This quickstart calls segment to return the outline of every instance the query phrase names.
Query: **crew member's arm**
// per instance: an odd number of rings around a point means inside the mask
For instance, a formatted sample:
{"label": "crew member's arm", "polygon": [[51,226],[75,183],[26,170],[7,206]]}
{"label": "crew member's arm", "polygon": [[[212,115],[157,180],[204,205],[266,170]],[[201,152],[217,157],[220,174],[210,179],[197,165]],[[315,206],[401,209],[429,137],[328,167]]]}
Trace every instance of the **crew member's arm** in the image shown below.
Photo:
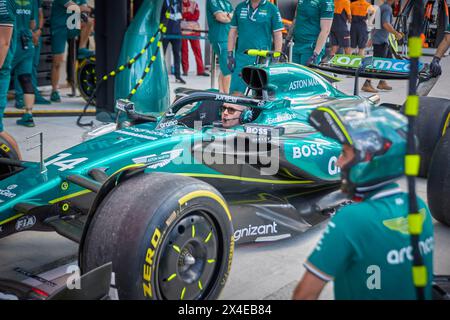
{"label": "crew member's arm", "polygon": [[394,34],[397,40],[400,40],[403,36],[401,33],[395,30],[389,21],[392,20],[388,18],[387,15],[391,15],[391,13],[387,11],[383,11],[385,12],[382,12],[382,18],[381,16],[382,26],[383,28],[390,33]]}
{"label": "crew member's arm", "polygon": [[282,31],[277,31],[273,33],[274,48],[274,52],[275,51],[281,52],[282,48],[283,39],[282,35]]}
{"label": "crew member's arm", "polygon": [[235,52],[234,54],[234,52],[238,35],[238,29],[237,31],[238,23],[238,22],[235,14],[233,17],[231,21],[231,27],[229,31],[228,37],[227,48],[228,53],[227,56],[227,63],[228,69],[233,73],[236,66]]}
{"label": "crew member's arm", "polygon": [[327,282],[319,278],[312,273],[308,271],[306,271],[303,277],[295,289],[292,298],[294,300],[317,300],[319,296]]}
{"label": "crew member's arm", "polygon": [[10,43],[13,31],[13,25],[10,25],[0,24],[0,69],[1,69],[9,51]]}
{"label": "crew member's arm", "polygon": [[352,16],[350,6],[350,0],[349,0],[345,2],[344,10],[345,10],[347,17],[349,23],[351,23],[352,19]]}
{"label": "crew member's arm", "polygon": [[296,23],[298,9],[298,5],[297,5],[294,16],[294,18],[290,27],[287,34],[286,39],[287,41],[291,41],[292,40],[295,27]]}
{"label": "crew member's arm", "polygon": [[314,51],[317,55],[319,55],[323,48],[329,35],[331,29],[332,23],[332,19],[321,19],[320,23],[321,29],[321,31],[318,37]]}
{"label": "crew member's arm", "polygon": [[435,57],[442,58],[447,50],[449,49],[450,45],[450,32],[447,32],[438,47],[435,54]]}
{"label": "crew member's arm", "polygon": [[324,47],[330,32],[334,15],[334,0],[326,0],[321,3],[320,19],[320,26],[321,30],[318,37],[314,51],[314,55],[319,55]]}
{"label": "crew member's arm", "polygon": [[439,45],[433,58],[429,68],[430,68],[430,72],[432,76],[438,76],[442,74],[442,69],[440,65],[440,61],[443,56],[450,46],[450,26],[449,28],[440,44]]}
{"label": "crew member's arm", "polygon": [[0,3],[0,69],[1,69],[8,54],[12,37],[14,25],[14,16],[8,8],[8,3],[5,1]]}
{"label": "crew member's arm", "polygon": [[232,13],[228,13],[223,11],[223,10],[219,5],[217,1],[218,0],[209,0],[211,1],[207,1],[207,9],[214,17],[218,22],[226,24],[231,22],[233,15]]}
{"label": "crew member's arm", "polygon": [[282,50],[283,39],[282,36],[282,32],[284,29],[284,24],[283,26],[281,15],[277,7],[273,7],[275,11],[274,13],[273,11],[271,22],[271,26],[273,34],[273,50],[276,51],[281,52]]}

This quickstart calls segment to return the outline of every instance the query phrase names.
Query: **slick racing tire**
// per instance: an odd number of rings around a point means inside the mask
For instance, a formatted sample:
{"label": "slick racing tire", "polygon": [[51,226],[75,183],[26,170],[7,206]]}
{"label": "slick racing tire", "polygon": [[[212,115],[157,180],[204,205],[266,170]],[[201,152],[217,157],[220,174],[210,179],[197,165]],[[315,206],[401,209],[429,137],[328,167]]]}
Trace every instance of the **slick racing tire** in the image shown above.
{"label": "slick racing tire", "polygon": [[[20,160],[16,150],[7,142],[4,138],[0,137],[0,158],[7,158],[13,160]],[[0,164],[0,180],[4,179],[17,170],[17,167],[10,166],[2,164]]]}
{"label": "slick racing tire", "polygon": [[82,265],[82,271],[86,272],[111,261],[119,299],[185,300],[196,299],[216,299],[224,286],[229,274],[234,248],[234,244],[230,212],[225,201],[218,191],[211,186],[196,179],[171,174],[153,173],[138,175],[121,183],[111,191],[100,205],[94,216],[84,241]]}
{"label": "slick racing tire", "polygon": [[[88,102],[96,87],[97,81],[95,69],[96,67],[96,57],[91,57],[82,60],[78,65],[76,74],[77,78],[78,89],[81,95],[86,102]],[[90,104],[95,106],[96,102],[95,96]]]}
{"label": "slick racing tire", "polygon": [[441,137],[450,124],[450,100],[442,98],[428,97],[420,97],[420,110],[419,115],[416,120],[415,132],[419,143],[418,150],[421,160],[419,174],[420,177],[426,178],[428,174],[428,171],[433,153],[438,142]]}
{"label": "slick racing tire", "polygon": [[450,146],[450,130],[447,130],[446,134],[440,139],[433,156],[429,170],[429,175],[427,183],[427,192],[428,202],[431,213],[434,218],[445,225],[450,226]]}

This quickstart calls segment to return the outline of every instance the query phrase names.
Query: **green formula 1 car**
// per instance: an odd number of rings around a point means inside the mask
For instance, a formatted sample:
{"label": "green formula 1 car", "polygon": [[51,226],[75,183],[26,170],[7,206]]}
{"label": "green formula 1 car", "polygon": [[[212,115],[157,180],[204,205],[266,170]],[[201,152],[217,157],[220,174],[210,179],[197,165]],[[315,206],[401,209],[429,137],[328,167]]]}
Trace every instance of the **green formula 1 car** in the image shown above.
{"label": "green formula 1 car", "polygon": [[[7,143],[1,143],[0,220],[0,238],[25,230],[54,231],[79,243],[79,265],[84,273],[111,261],[119,297],[123,299],[212,299],[217,297],[225,284],[229,273],[235,244],[274,241],[294,236],[329,218],[340,207],[350,202],[340,190],[340,171],[336,164],[341,148],[339,144],[316,131],[308,120],[310,112],[319,107],[333,117],[337,117],[336,109],[365,110],[374,116],[383,117],[401,132],[406,130],[406,119],[391,106],[377,105],[375,97],[367,98],[345,94],[336,89],[327,77],[305,67],[286,62],[245,67],[242,74],[249,88],[249,95],[241,97],[209,91],[193,91],[175,101],[162,116],[156,118],[137,114],[129,101],[118,100],[117,107],[128,114],[127,120],[120,123],[116,130],[91,139],[38,163],[19,161]],[[418,120],[428,138],[437,130],[439,136],[445,131],[449,105],[427,105],[425,98],[422,104],[434,110],[447,108],[438,125],[435,111],[432,118],[426,113]],[[224,128],[220,122],[223,103],[247,106],[236,127]],[[439,154],[440,169],[449,172],[449,131],[442,138],[437,149],[447,151],[445,155]],[[436,209],[436,215],[449,224],[449,202]],[[432,187],[449,191],[449,182],[437,181]]]}

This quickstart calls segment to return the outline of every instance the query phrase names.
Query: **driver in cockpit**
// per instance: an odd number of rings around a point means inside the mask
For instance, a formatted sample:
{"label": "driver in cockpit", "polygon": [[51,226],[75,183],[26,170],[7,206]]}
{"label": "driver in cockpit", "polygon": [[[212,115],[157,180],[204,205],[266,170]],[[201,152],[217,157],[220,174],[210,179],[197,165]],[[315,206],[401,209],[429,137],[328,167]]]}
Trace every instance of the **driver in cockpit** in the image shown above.
{"label": "driver in cockpit", "polygon": [[248,109],[248,107],[240,105],[225,103],[224,103],[222,107],[221,117],[222,125],[225,128],[230,128],[241,124],[242,114],[242,113]]}
{"label": "driver in cockpit", "polygon": [[[224,103],[222,106],[221,114],[222,128],[229,128],[249,122],[253,120],[253,110],[249,107],[241,105],[228,103]],[[235,92],[232,94],[233,96],[246,97],[239,92]]]}

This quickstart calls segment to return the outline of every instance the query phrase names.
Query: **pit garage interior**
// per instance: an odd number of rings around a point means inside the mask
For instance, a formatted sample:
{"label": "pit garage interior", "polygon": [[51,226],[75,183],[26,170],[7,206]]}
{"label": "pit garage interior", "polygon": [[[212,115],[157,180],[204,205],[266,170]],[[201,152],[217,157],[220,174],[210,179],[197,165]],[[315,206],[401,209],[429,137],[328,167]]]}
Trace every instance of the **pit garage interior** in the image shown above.
{"label": "pit garage interior", "polygon": [[[303,263],[314,248],[326,226],[326,221],[300,235],[272,243],[262,243],[240,246],[235,249],[231,273],[220,299],[253,299],[257,300],[290,299],[294,288],[304,272]],[[0,240],[0,278],[7,278],[26,283],[49,292],[64,284],[77,264],[78,244],[53,232],[46,233],[42,232],[29,231],[19,233]],[[73,87],[69,86],[62,90],[62,103],[51,107],[41,106],[36,108],[37,113],[42,110],[42,115],[35,117],[36,127],[31,129],[24,129],[15,125],[17,114],[13,101],[9,102],[4,123],[8,131],[18,142],[23,158],[28,161],[40,161],[40,149],[32,148],[38,140],[27,138],[39,132],[43,132],[43,151],[44,159],[80,143],[91,127],[81,127],[75,124],[85,105],[85,100],[77,93],[72,97]],[[94,39],[96,54],[96,74],[104,74],[115,69],[122,45],[122,39],[128,26],[144,0],[94,0],[96,25]],[[109,81],[97,90],[96,107],[91,106],[82,119],[86,122],[93,122],[96,127],[112,119],[115,104],[114,81]],[[450,228],[434,220],[434,274],[450,275]],[[382,103],[403,104],[407,94],[408,82],[403,79],[389,82],[393,87],[393,91],[379,93]],[[442,59],[442,75],[428,96],[450,99],[448,87],[450,80],[450,59],[446,57]],[[211,87],[212,82],[210,78],[198,77],[191,72],[186,78],[188,88],[203,90]],[[49,52],[44,50],[42,54],[43,67],[39,72],[39,81],[43,91],[48,90],[49,80]],[[354,79],[350,77],[340,76],[342,81],[337,84],[338,89],[347,93],[353,92]],[[427,200],[426,179],[417,178],[417,195]],[[210,68],[210,48],[207,41],[202,43],[203,55],[206,66]],[[173,76],[169,74],[169,83],[171,102],[175,99],[174,91],[182,86],[175,82]],[[326,300],[333,299],[333,285],[328,283],[320,298]],[[201,26],[207,29],[205,14],[205,0],[198,0],[201,10]],[[67,59],[68,66],[65,72],[68,79],[73,77],[74,67],[70,65],[70,53]],[[293,4],[285,4],[280,0],[280,9],[284,6],[287,20]],[[431,60],[431,56],[423,56],[421,61],[428,64]],[[45,0],[45,10],[49,10],[51,1]],[[434,42],[430,42],[429,53],[433,54]],[[400,182],[402,189],[406,190],[406,179]],[[166,62],[171,64],[171,58],[167,54]],[[361,96],[370,96],[362,91]],[[233,0],[234,6],[240,1]]]}

